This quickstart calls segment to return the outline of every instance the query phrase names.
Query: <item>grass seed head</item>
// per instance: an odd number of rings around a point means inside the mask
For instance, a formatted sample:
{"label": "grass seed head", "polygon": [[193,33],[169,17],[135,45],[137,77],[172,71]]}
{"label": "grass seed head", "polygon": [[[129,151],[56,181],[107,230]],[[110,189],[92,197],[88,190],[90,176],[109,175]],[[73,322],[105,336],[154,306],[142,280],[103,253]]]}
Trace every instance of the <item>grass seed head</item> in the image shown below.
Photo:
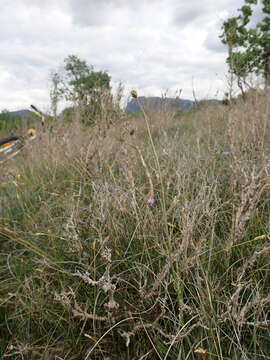
{"label": "grass seed head", "polygon": [[134,88],[133,91],[132,89],[130,93],[133,98],[137,98],[138,96],[137,92]]}

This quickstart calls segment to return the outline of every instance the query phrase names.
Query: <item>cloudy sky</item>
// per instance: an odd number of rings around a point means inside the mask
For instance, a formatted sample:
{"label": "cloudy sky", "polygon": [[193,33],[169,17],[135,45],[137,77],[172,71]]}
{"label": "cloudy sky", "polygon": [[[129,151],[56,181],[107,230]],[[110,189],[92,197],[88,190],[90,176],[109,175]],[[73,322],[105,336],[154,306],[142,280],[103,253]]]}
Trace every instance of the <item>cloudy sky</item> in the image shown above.
{"label": "cloudy sky", "polygon": [[177,90],[182,89],[182,97],[192,99],[192,87],[198,98],[207,98],[222,97],[226,84],[226,67],[225,63],[226,47],[220,43],[218,36],[223,19],[236,13],[236,9],[243,5],[243,0],[136,0],[132,1],[122,0],[0,0],[1,7],[0,20],[0,110],[6,109],[11,110],[26,108],[32,103],[48,111],[50,107],[49,91],[50,87],[50,73],[60,67],[67,56],[73,54],[93,65],[96,70],[107,70],[111,76],[114,87],[121,81],[125,86],[126,95],[131,88],[136,88],[140,95],[150,95],[159,96],[168,89],[171,96]]}

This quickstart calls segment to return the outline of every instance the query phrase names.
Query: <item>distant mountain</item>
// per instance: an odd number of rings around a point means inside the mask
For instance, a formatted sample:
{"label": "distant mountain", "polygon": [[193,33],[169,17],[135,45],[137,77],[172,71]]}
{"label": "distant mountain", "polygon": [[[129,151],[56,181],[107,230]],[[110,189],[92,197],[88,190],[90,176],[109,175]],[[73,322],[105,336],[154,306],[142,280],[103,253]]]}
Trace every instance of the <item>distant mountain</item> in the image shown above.
{"label": "distant mountain", "polygon": [[[190,100],[173,98],[151,97],[147,97],[141,96],[143,97],[138,97],[139,102],[145,107],[148,108],[158,110],[165,108],[171,111],[184,110],[192,108],[195,104],[195,102]],[[141,111],[140,110],[138,103],[136,99],[132,98],[128,103],[125,110],[128,113]]]}
{"label": "distant mountain", "polygon": [[31,114],[33,114],[33,112],[29,110],[25,109],[21,110],[8,112],[10,115],[15,116],[27,116]]}

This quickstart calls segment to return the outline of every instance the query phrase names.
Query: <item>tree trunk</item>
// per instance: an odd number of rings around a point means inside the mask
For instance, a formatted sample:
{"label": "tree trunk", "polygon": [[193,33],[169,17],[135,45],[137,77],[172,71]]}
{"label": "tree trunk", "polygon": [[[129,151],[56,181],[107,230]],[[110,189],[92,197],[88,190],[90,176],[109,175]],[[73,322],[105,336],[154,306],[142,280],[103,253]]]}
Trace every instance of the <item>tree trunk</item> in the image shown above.
{"label": "tree trunk", "polygon": [[264,75],[265,85],[265,89],[269,89],[270,87],[270,54],[268,55],[267,55],[265,60],[264,67]]}

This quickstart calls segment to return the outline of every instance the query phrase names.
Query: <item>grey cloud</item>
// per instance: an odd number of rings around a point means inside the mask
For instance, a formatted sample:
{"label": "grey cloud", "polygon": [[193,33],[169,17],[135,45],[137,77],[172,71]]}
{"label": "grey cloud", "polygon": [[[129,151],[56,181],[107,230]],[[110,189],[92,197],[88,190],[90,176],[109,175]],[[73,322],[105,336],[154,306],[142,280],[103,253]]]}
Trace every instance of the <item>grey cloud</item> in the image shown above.
{"label": "grey cloud", "polygon": [[83,26],[93,26],[98,25],[105,22],[108,15],[108,11],[111,4],[104,0],[95,1],[81,0],[75,2],[72,0],[69,1],[70,12],[72,19],[73,23]]}
{"label": "grey cloud", "polygon": [[254,8],[253,9],[253,13],[251,18],[250,25],[252,27],[256,26],[257,23],[262,21],[262,20],[265,16],[265,15],[262,11],[262,4],[260,4]]}
{"label": "grey cloud", "polygon": [[174,11],[172,15],[172,23],[177,26],[185,26],[189,24],[199,26],[205,26],[209,22],[218,17],[218,13],[222,11],[232,12],[237,10],[241,4],[243,0],[219,0],[215,1],[211,0],[201,0],[198,4],[198,0],[190,0],[187,2],[176,0],[175,1]]}
{"label": "grey cloud", "polygon": [[221,29],[222,27],[222,21],[220,20],[214,23],[210,26],[207,28],[208,33],[204,42],[203,41],[203,45],[206,49],[215,53],[223,53],[227,51],[227,50],[226,46],[222,43],[220,37],[219,37],[222,31]]}
{"label": "grey cloud", "polygon": [[[130,18],[130,23],[137,21],[149,14],[143,13],[146,9],[165,6],[163,0],[147,0],[149,1],[141,0],[132,1],[122,0],[68,0],[68,3],[70,15],[74,24],[84,27],[92,27],[100,25],[106,25],[114,22],[117,17],[117,13],[122,12],[123,16]],[[167,7],[175,0],[167,0]],[[149,13],[151,22],[153,14],[151,11]],[[158,16],[161,14],[155,14]]]}
{"label": "grey cloud", "polygon": [[69,6],[70,14],[74,23],[80,26],[95,26],[108,23],[109,19],[111,18],[112,12],[116,10],[121,8],[126,7],[127,2],[123,0],[90,0],[92,1],[86,0],[69,0]]}
{"label": "grey cloud", "polygon": [[[23,4],[27,6],[27,7],[32,6],[40,8],[48,8],[50,9],[58,7],[59,8],[65,8],[66,0],[45,0],[47,1],[41,0],[15,0],[12,2],[16,2],[16,4]],[[10,4],[10,1],[6,0],[8,1],[6,2]]]}
{"label": "grey cloud", "polygon": [[198,7],[194,8],[194,6],[182,6],[176,10],[176,15],[174,16],[174,20],[173,20],[176,25],[183,26],[187,25],[188,23],[192,23],[192,22],[203,14],[202,9],[203,8]]}
{"label": "grey cloud", "polygon": [[219,53],[223,53],[227,51],[227,49],[225,45],[223,44],[222,43],[218,36],[218,34],[209,33],[203,44],[205,47],[207,49],[211,51]]}

